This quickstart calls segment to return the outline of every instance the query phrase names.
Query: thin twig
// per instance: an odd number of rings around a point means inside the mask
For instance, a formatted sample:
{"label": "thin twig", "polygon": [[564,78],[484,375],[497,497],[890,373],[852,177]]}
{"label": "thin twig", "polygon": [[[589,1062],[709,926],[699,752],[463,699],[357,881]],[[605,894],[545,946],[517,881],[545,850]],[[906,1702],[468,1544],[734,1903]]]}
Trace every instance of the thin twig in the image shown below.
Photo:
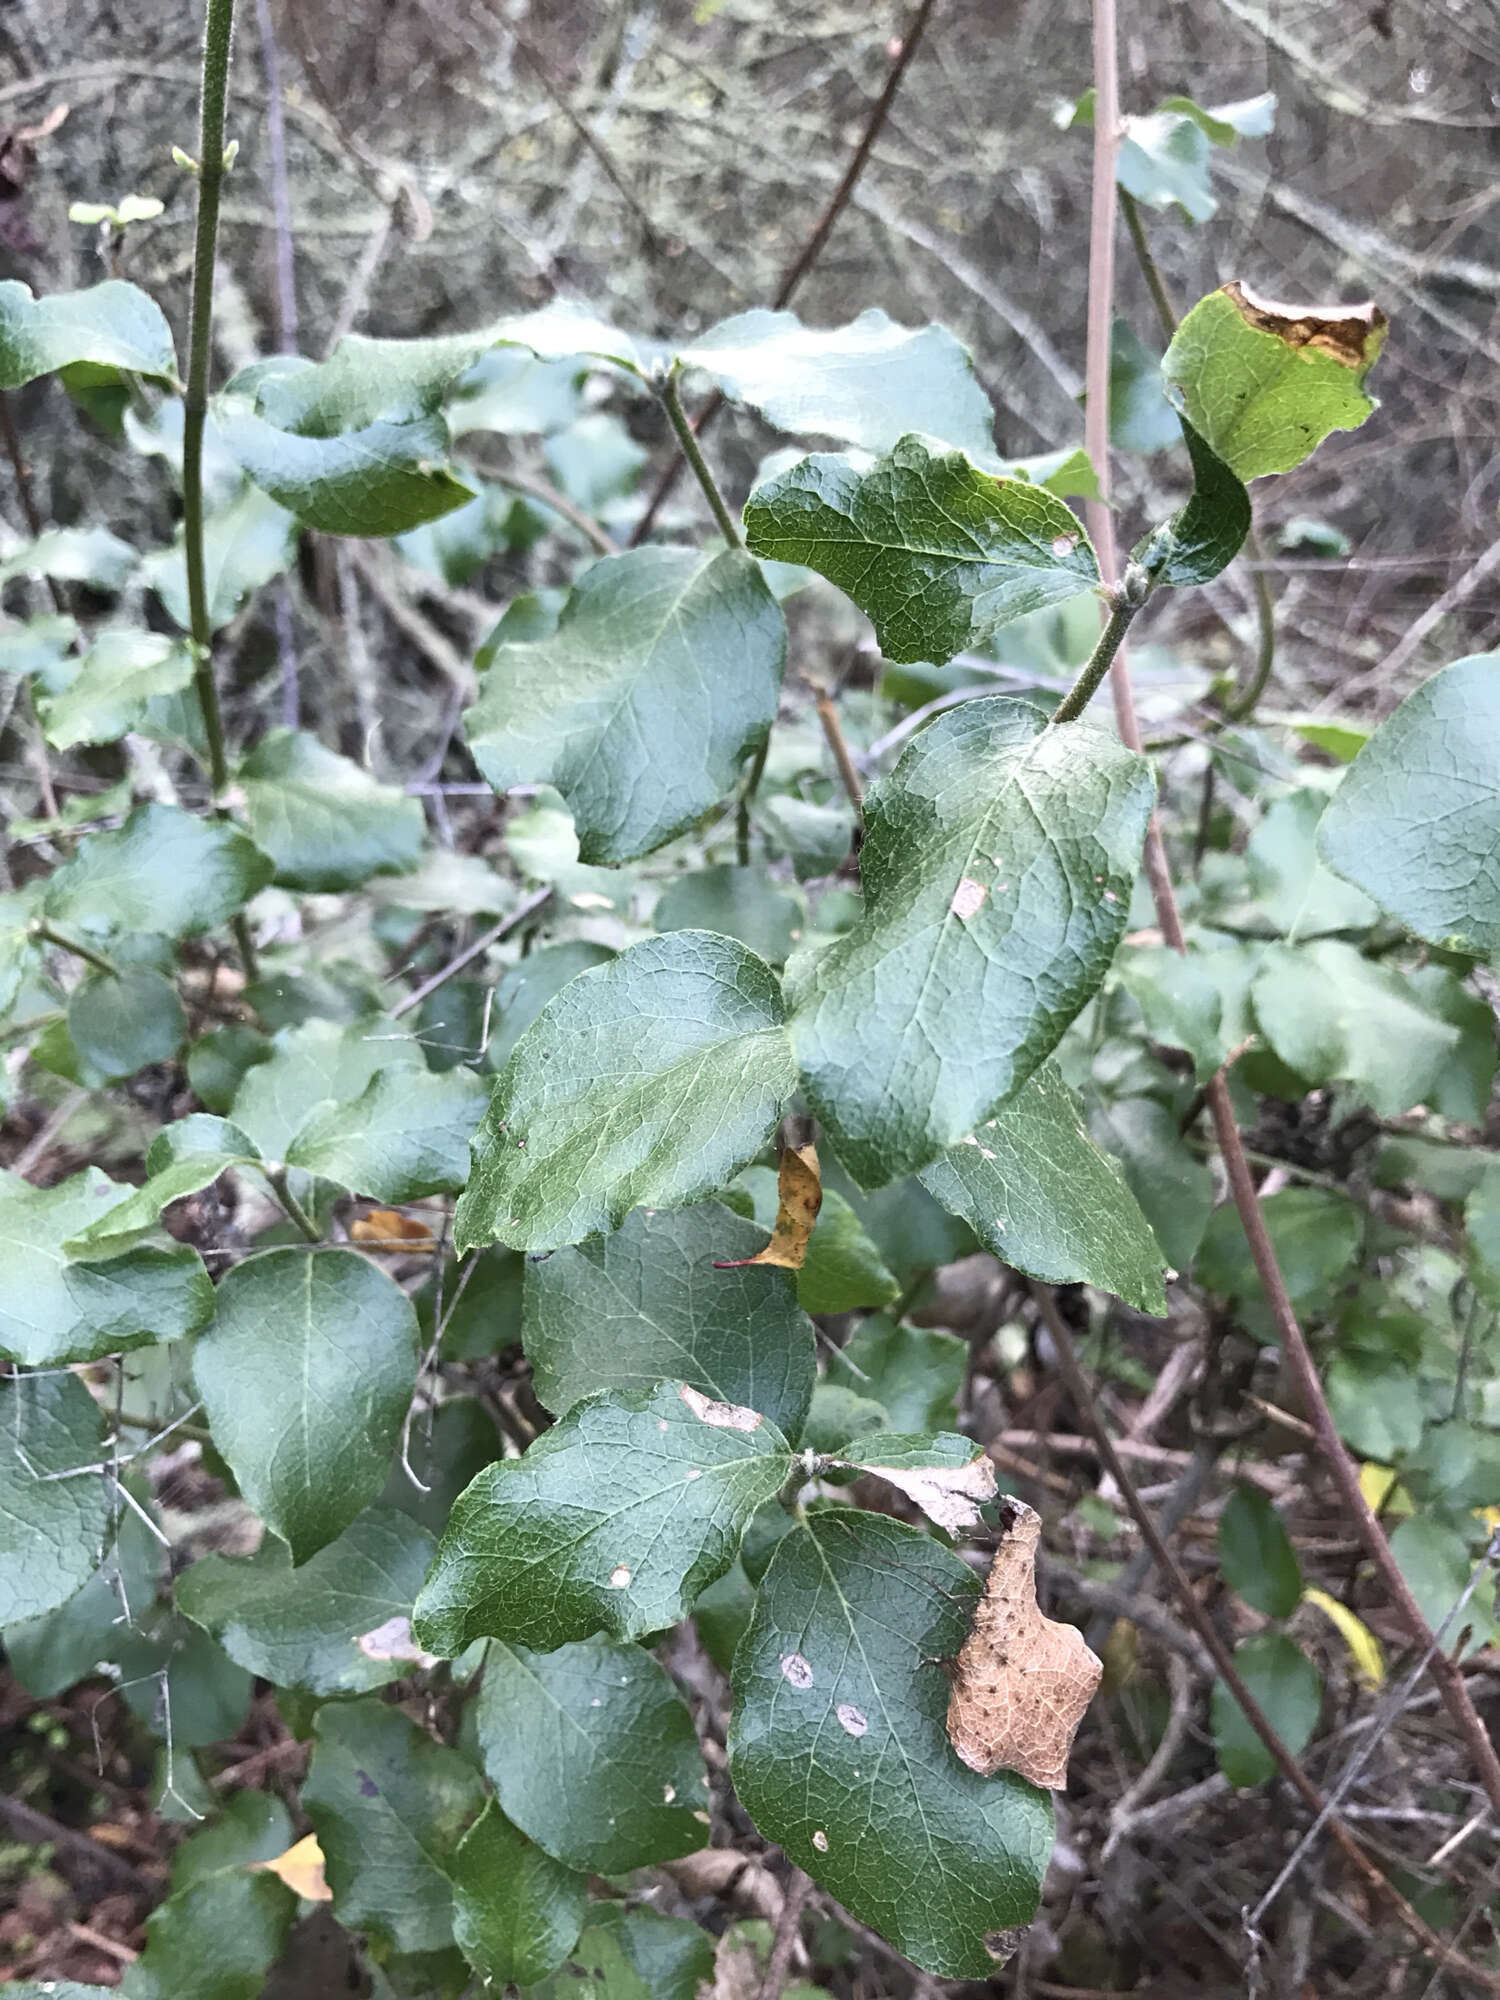
{"label": "thin twig", "polygon": [[118,1887],[136,1896],[149,1897],[155,1892],[138,1870],[120,1856],[84,1832],[68,1827],[13,1797],[0,1793],[0,1815],[17,1838],[32,1844],[47,1843],[96,1867]]}
{"label": "thin twig", "polygon": [[[773,296],[773,308],[784,309],[821,255],[869,160],[934,8],[936,0],[920,0],[892,60],[883,88],[875,101],[846,168],[805,241],[783,272]],[[680,477],[683,461],[675,456],[664,468],[631,537],[631,547],[638,546],[650,534],[661,509]],[[726,398],[716,390],[692,421],[691,429],[700,436],[715,419]]]}
{"label": "thin twig", "polygon": [[619,553],[619,546],[602,525],[550,482],[540,476],[519,472],[512,468],[493,470],[478,465],[474,468],[481,476],[533,499],[568,522],[603,556]]}
{"label": "thin twig", "polygon": [[832,697],[825,691],[819,691],[816,701],[817,713],[844,789],[854,809],[857,821],[862,822],[863,810],[863,786],[848,745]]}
{"label": "thin twig", "polygon": [[498,923],[474,941],[445,966],[406,996],[391,1009],[392,1018],[399,1018],[416,1007],[433,992],[439,989],[498,941],[502,939],[543,906],[554,892],[548,887],[534,892]]}
{"label": "thin twig", "polygon": [[792,1866],[784,1891],[781,1908],[776,1922],[772,1947],[766,1970],[758,1991],[757,2000],[779,2000],[787,1981],[798,1942],[802,1915],[814,1885],[804,1871]]}
{"label": "thin twig", "polygon": [[740,531],[711,473],[692,425],[688,420],[682,404],[680,390],[680,364],[674,364],[661,384],[661,398],[686,462],[692,470],[708,502],[721,534],[730,548],[738,549],[744,547]]}

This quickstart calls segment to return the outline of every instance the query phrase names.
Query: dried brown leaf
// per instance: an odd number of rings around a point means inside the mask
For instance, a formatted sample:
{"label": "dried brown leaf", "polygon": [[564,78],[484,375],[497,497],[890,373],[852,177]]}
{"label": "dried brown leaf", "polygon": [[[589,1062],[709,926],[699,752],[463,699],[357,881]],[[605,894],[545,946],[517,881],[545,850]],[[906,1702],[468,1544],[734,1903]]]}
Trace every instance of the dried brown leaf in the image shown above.
{"label": "dried brown leaf", "polygon": [[961,1761],[984,1776],[1006,1769],[1045,1789],[1062,1789],[1066,1783],[1068,1757],[1076,1730],[1099,1684],[1103,1666],[1075,1627],[1046,1618],[1035,1600],[1035,1560],[1041,1525],[1038,1513],[1015,1499],[1004,1501],[1009,1517],[971,1628],[956,1662],[947,1719],[948,1736]]}
{"label": "dried brown leaf", "polygon": [[395,1249],[431,1245],[435,1240],[429,1227],[421,1219],[404,1215],[393,1209],[377,1208],[352,1223],[350,1230],[350,1240],[372,1249]]}
{"label": "dried brown leaf", "polygon": [[759,1253],[747,1259],[716,1262],[715,1268],[726,1269],[757,1265],[768,1265],[790,1270],[801,1270],[822,1202],[821,1172],[816,1147],[811,1143],[782,1150],[778,1174],[778,1212],[771,1239]]}

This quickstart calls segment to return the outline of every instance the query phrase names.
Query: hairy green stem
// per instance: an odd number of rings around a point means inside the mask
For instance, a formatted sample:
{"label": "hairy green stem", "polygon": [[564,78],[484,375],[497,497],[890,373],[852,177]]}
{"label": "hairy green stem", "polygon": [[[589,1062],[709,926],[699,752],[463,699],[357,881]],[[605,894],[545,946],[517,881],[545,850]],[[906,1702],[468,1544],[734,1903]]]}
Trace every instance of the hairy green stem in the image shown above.
{"label": "hairy green stem", "polygon": [[1136,258],[1148,288],[1165,342],[1170,345],[1175,333],[1179,316],[1172,301],[1149,243],[1137,203],[1133,195],[1125,188],[1117,188],[1117,196],[1121,213],[1125,221]]}
{"label": "hairy green stem", "polygon": [[279,1168],[267,1167],[266,1176],[279,1202],[289,1219],[308,1243],[318,1244],[322,1239],[319,1230],[290,1190],[287,1170],[284,1166]]}
{"label": "hairy green stem", "polygon": [[733,548],[743,548],[741,535],[710,471],[682,404],[679,386],[679,369],[675,364],[661,385],[660,394],[669,419],[685,458],[705,495],[726,543]]}
{"label": "hairy green stem", "polygon": [[[229,780],[223,725],[213,667],[213,631],[207,595],[204,549],[203,445],[211,351],[213,290],[217,235],[224,171],[226,105],[235,0],[207,0],[203,48],[197,206],[189,329],[189,356],[184,408],[183,460],[184,546],[190,630],[194,654],[194,686],[208,749],[210,779],[219,816],[228,816],[222,797]],[[248,924],[241,912],[232,927],[247,979],[257,977],[256,955]]]}
{"label": "hairy green stem", "polygon": [[1123,643],[1127,632],[1141,606],[1117,593],[1110,598],[1110,611],[1093,653],[1075,683],[1053,714],[1049,727],[1073,721],[1082,715],[1108,674]]}
{"label": "hairy green stem", "polygon": [[44,920],[37,920],[30,928],[34,937],[76,956],[107,976],[114,978],[119,977],[118,968],[106,956],[90,946],[56,929]]}

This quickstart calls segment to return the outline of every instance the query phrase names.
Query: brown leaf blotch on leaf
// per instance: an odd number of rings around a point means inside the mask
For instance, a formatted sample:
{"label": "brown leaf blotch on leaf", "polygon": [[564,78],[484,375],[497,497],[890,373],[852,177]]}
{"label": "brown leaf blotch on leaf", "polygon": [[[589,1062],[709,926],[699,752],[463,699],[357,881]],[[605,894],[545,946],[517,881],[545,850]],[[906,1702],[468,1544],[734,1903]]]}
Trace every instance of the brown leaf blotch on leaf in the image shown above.
{"label": "brown leaf blotch on leaf", "polygon": [[1076,1730],[1097,1688],[1103,1668],[1077,1628],[1047,1618],[1037,1605],[1034,1576],[1041,1521],[1034,1509],[1007,1498],[1008,1520],[969,1634],[956,1660],[947,1718],[948,1737],[961,1761],[984,1776],[1008,1769],[1045,1790],[1065,1787],[1068,1757]]}
{"label": "brown leaf blotch on leaf", "polygon": [[1263,297],[1242,282],[1234,281],[1222,288],[1250,326],[1279,338],[1292,348],[1309,347],[1326,354],[1348,368],[1364,372],[1378,355],[1387,326],[1386,316],[1373,301],[1327,306],[1293,304]]}
{"label": "brown leaf blotch on leaf", "polygon": [[809,1242],[822,1202],[821,1170],[815,1145],[810,1143],[799,1146],[786,1146],[781,1155],[778,1174],[778,1211],[772,1237],[760,1252],[747,1259],[715,1262],[715,1268],[724,1269],[763,1265],[799,1271],[805,1262]]}

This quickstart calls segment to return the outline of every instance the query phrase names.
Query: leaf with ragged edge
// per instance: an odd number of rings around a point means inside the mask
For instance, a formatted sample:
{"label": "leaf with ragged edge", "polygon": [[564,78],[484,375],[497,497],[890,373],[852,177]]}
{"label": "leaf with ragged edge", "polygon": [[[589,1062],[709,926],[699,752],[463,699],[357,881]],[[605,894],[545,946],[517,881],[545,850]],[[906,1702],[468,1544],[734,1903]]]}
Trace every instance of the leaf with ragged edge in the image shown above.
{"label": "leaf with ragged edge", "polygon": [[223,1816],[184,1842],[173,1857],[170,1894],[147,1919],[145,1950],[127,1969],[119,1990],[130,2000],[258,2000],[270,1968],[282,1950],[296,1913],[296,1896],[265,1867],[290,1840],[290,1823],[281,1800],[246,1790],[228,1799]]}
{"label": "leaf with ragged edge", "polygon": [[907,329],[872,307],[843,327],[806,328],[792,312],[753,309],[717,324],[679,353],[681,363],[707,373],[727,398],[748,404],[779,430],[833,437],[872,453],[888,452],[904,435],[921,432],[980,459],[994,459],[994,411],[975,377],[970,354],[943,325]]}
{"label": "leaf with ragged edge", "polygon": [[[1234,1663],[1251,1694],[1293,1756],[1299,1756],[1313,1736],[1321,1712],[1323,1689],[1317,1669],[1285,1632],[1264,1631],[1246,1640],[1234,1652]],[[1209,1705],[1220,1770],[1231,1786],[1246,1789],[1276,1776],[1277,1765],[1222,1679],[1215,1679]]]}
{"label": "leaf with ragged edge", "polygon": [[664,1630],[686,1615],[696,1594],[730,1567],[750,1516],[777,1493],[791,1470],[791,1451],[779,1430],[757,1412],[712,1399],[687,1384],[664,1382],[643,1393],[604,1392],[579,1403],[520,1458],[497,1461],[479,1474],[457,1503],[413,1616],[413,1633],[424,1648],[450,1658],[479,1636],[548,1648],[604,1631],[625,1640]]}
{"label": "leaf with ragged edge", "polygon": [[377,1075],[395,1069],[423,1069],[422,1046],[388,1016],[372,1015],[342,1023],[316,1018],[277,1031],[268,1058],[247,1071],[232,1101],[232,1120],[268,1160],[281,1161],[311,1113],[329,1101],[345,1106],[357,1100]]}
{"label": "leaf with ragged edge", "polygon": [[100,1473],[78,1470],[100,1464],[104,1437],[104,1417],[79,1379],[69,1373],[0,1377],[0,1517],[7,1523],[5,1560],[0,1565],[0,1626],[47,1614],[66,1602],[93,1575],[108,1544],[112,1514],[110,1493]]}
{"label": "leaf with ragged edge", "polygon": [[1003,1531],[973,1622],[958,1656],[947,1715],[947,1732],[958,1757],[984,1777],[1005,1769],[1044,1789],[1064,1789],[1073,1738],[1102,1677],[1102,1665],[1076,1627],[1044,1616],[1037,1603],[1034,1571],[1042,1521],[1034,1510],[1009,1495],[1001,1501]]}
{"label": "leaf with ragged edge", "polygon": [[0,391],[19,388],[39,376],[81,362],[156,379],[175,379],[176,359],[170,329],[159,306],[145,293],[124,281],[110,280],[85,290],[36,298],[25,284],[11,279],[0,284]]}
{"label": "leaf with ragged edge", "polygon": [[1243,482],[1300,465],[1331,431],[1358,428],[1377,406],[1362,386],[1383,345],[1387,319],[1372,302],[1332,307],[1289,305],[1263,298],[1239,281],[1204,297],[1181,321],[1161,365],[1171,399],[1208,446]]}
{"label": "leaf with ragged edge", "polygon": [[380,1505],[366,1510],[338,1537],[296,1570],[283,1549],[269,1538],[250,1559],[203,1556],[176,1579],[175,1601],[184,1615],[208,1631],[239,1665],[281,1687],[303,1688],[318,1696],[364,1693],[409,1674],[420,1657],[410,1638],[408,1617],[436,1546],[435,1538],[407,1514]]}
{"label": "leaf with ragged edge", "polygon": [[509,1821],[493,1798],[460,1843],[448,1870],[453,1889],[455,1942],[486,1983],[531,1985],[560,1967],[579,1938],[589,1901],[586,1877],[550,1858]]}
{"label": "leaf with ragged edge", "polygon": [[487,1088],[470,1070],[459,1067],[438,1074],[409,1065],[378,1070],[357,1099],[318,1106],[287,1148],[287,1163],[384,1202],[405,1202],[463,1187],[469,1172],[469,1141],[487,1100]]}
{"label": "leaf with ragged edge", "polygon": [[1093,588],[1100,581],[1095,555],[1075,514],[1045,489],[1027,480],[998,478],[977,468],[963,455],[912,434],[866,473],[847,457],[826,454],[809,457],[753,492],[745,508],[746,541],[752,554],[813,568],[839,587],[873,620],[881,650],[891,661],[944,663],[1010,621]]}
{"label": "leaf with ragged edge", "polygon": [[666,1671],[641,1648],[596,1639],[539,1654],[498,1642],[490,1645],[475,1717],[477,1739],[485,1768],[507,1816],[543,1850],[569,1867],[615,1874],[682,1856],[707,1844],[709,1791],[703,1760],[687,1706]]}
{"label": "leaf with ragged edge", "polygon": [[794,961],[789,971],[793,1037],[809,1098],[845,1167],[863,1187],[877,1187],[904,1172],[925,1167],[971,1132],[1022,1086],[1101,982],[1121,937],[1156,786],[1148,763],[1085,722],[1049,728],[1036,708],[1007,698],[978,698],[936,719],[909,744],[891,775],[871,786],[860,863],[867,901],[857,922],[817,957]]}
{"label": "leaf with ragged edge", "polygon": [[652,547],[604,558],[589,568],[569,596],[553,633],[538,639],[504,642],[496,648],[466,722],[467,741],[483,775],[498,792],[520,783],[553,783],[575,817],[583,861],[616,864],[652,851],[713,808],[731,788],[744,758],[760,746],[775,715],[785,654],[785,621],[755,562],[738,549],[718,553]]}
{"label": "leaf with ragged edge", "polygon": [[683,1380],[718,1400],[759,1411],[795,1443],[808,1408],[815,1372],[815,1335],[788,1278],[773,1271],[715,1267],[716,1254],[758,1245],[761,1231],[716,1202],[677,1211],[633,1211],[618,1230],[526,1266],[523,1336],[537,1395],[548,1409],[560,1414],[599,1389],[641,1390],[665,1379]]}
{"label": "leaf with ragged edge", "polygon": [[473,1141],[474,1172],[455,1212],[455,1245],[459,1252],[497,1240],[531,1252],[553,1249],[618,1225],[633,1206],[681,1207],[719,1188],[763,1145],[796,1085],[796,1068],[784,1025],[781,991],[768,966],[736,942],[713,934],[687,931],[644,941],[563,986],[518,1042],[497,1081],[490,1108]]}
{"label": "leaf with ragged edge", "polygon": [[793,1525],[779,1543],[760,1587],[750,1627],[736,1654],[729,1750],[735,1789],[760,1830],[825,1889],[925,1970],[940,1977],[985,1979],[994,1967],[984,1938],[1032,1919],[1052,1838],[1051,1807],[1045,1795],[1012,1775],[985,1780],[959,1762],[944,1733],[950,1686],[941,1666],[959,1651],[980,1586],[964,1562],[928,1537],[885,1517],[842,1509]]}
{"label": "leaf with ragged edge", "polygon": [[856,1471],[878,1478],[900,1491],[937,1525],[956,1536],[981,1524],[980,1507],[996,1495],[995,1469],[981,1446],[955,1432],[930,1436],[905,1436],[879,1431],[868,1444],[850,1443],[837,1448],[833,1461],[835,1468]]}
{"label": "leaf with ragged edge", "polygon": [[949,1332],[905,1326],[885,1314],[872,1314],[862,1320],[842,1349],[829,1356],[826,1382],[846,1388],[884,1408],[893,1434],[914,1434],[954,1428],[957,1422],[957,1400],[967,1366],[967,1344]]}
{"label": "leaf with ragged edge", "polygon": [[316,1740],[310,1769],[301,1789],[301,1801],[319,1837],[336,1919],[347,1928],[365,1931],[405,1952],[439,1951],[452,1942],[453,1898],[448,1872],[463,1834],[485,1806],[483,1780],[466,1758],[436,1742],[400,1711],[368,1697],[320,1707],[314,1725]]}
{"label": "leaf with ragged edge", "polygon": [[72,859],[57,869],[48,882],[44,906],[46,916],[63,928],[100,936],[145,931],[175,938],[199,934],[222,925],[271,879],[272,862],[243,832],[224,821],[200,819],[176,807],[152,802],[136,806],[121,828],[86,836]]}
{"label": "leaf with ragged edge", "polygon": [[1394,1117],[1429,1099],[1460,1043],[1460,1031],[1425,1004],[1409,979],[1395,968],[1367,960],[1354,946],[1327,937],[1305,945],[1268,947],[1251,990],[1257,1025],[1275,1054],[1312,1087],[1338,1081],[1351,1083],[1380,1116]]}
{"label": "leaf with ragged edge", "polygon": [[[795,1280],[798,1303],[807,1314],[833,1314],[888,1305],[899,1298],[903,1287],[885,1263],[849,1202],[832,1189],[826,1189]],[[750,1193],[758,1223],[770,1228],[780,1209],[776,1180],[768,1168],[752,1167],[739,1177],[736,1186]]]}
{"label": "leaf with ragged edge", "polygon": [[325,748],[316,738],[300,730],[276,729],[269,732],[241,764],[239,774],[252,833],[262,849],[273,858],[278,883],[291,888],[324,893],[358,887],[373,875],[404,872],[416,866],[426,826],[420,802],[375,779],[359,765]]}
{"label": "leaf with ragged edge", "polygon": [[73,1262],[72,1240],[116,1204],[124,1189],[93,1167],[48,1188],[36,1188],[12,1173],[0,1171],[0,1265],[6,1273],[0,1299],[0,1353],[26,1367],[55,1367],[191,1334],[206,1324],[213,1312],[213,1289],[198,1253],[187,1245],[161,1241],[129,1248],[123,1255]]}
{"label": "leaf with ragged edge", "polygon": [[1273,1618],[1290,1618],[1302,1596],[1302,1578],[1298,1559],[1287,1530],[1265,1494],[1247,1485],[1239,1485],[1231,1492],[1220,1518],[1217,1545],[1221,1571],[1227,1585],[1256,1609]]}
{"label": "leaf with ragged edge", "polygon": [[[203,524],[203,549],[206,595],[211,629],[218,630],[235,616],[247,596],[289,567],[296,553],[296,524],[293,515],[256,487],[247,485],[237,496],[208,515]],[[142,563],[142,572],[173,620],[186,631],[191,625],[183,541],[180,533],[170,548],[149,553]]]}
{"label": "leaf with ragged edge", "polygon": [[1199,586],[1216,578],[1237,555],[1251,528],[1251,504],[1244,484],[1184,419],[1181,426],[1194,473],[1194,488],[1187,502],[1137,546],[1132,556],[1159,583],[1183,587]]}
{"label": "leaf with ragged edge", "polygon": [[1488,956],[1500,949],[1500,652],[1464,657],[1431,677],[1388,718],[1358,754],[1319,823],[1318,846],[1325,862],[1426,941]]}
{"label": "leaf with ragged edge", "polygon": [[247,1501],[288,1546],[299,1564],[338,1536],[381,1491],[416,1381],[418,1350],[416,1314],[405,1294],[378,1268],[350,1249],[285,1249],[254,1255],[231,1270],[218,1286],[216,1317],[194,1350],[194,1374],[217,1443]]}
{"label": "leaf with ragged edge", "polygon": [[137,1243],[143,1233],[153,1228],[168,1205],[211,1184],[229,1167],[257,1165],[259,1157],[250,1139],[227,1121],[207,1114],[193,1114],[162,1129],[146,1154],[147,1181],[128,1193],[115,1186],[111,1192],[124,1195],[63,1240],[61,1248],[68,1258],[110,1256]]}
{"label": "leaf with ragged edge", "polygon": [[1163,1261],[1156,1239],[1119,1167],[1096,1145],[1084,1126],[1080,1102],[1051,1063],[1042,1065],[992,1119],[920,1173],[922,1184],[946,1207],[963,1217],[988,1249],[1015,1268],[1051,1283],[1094,1283],[1144,1311],[1164,1314]]}

